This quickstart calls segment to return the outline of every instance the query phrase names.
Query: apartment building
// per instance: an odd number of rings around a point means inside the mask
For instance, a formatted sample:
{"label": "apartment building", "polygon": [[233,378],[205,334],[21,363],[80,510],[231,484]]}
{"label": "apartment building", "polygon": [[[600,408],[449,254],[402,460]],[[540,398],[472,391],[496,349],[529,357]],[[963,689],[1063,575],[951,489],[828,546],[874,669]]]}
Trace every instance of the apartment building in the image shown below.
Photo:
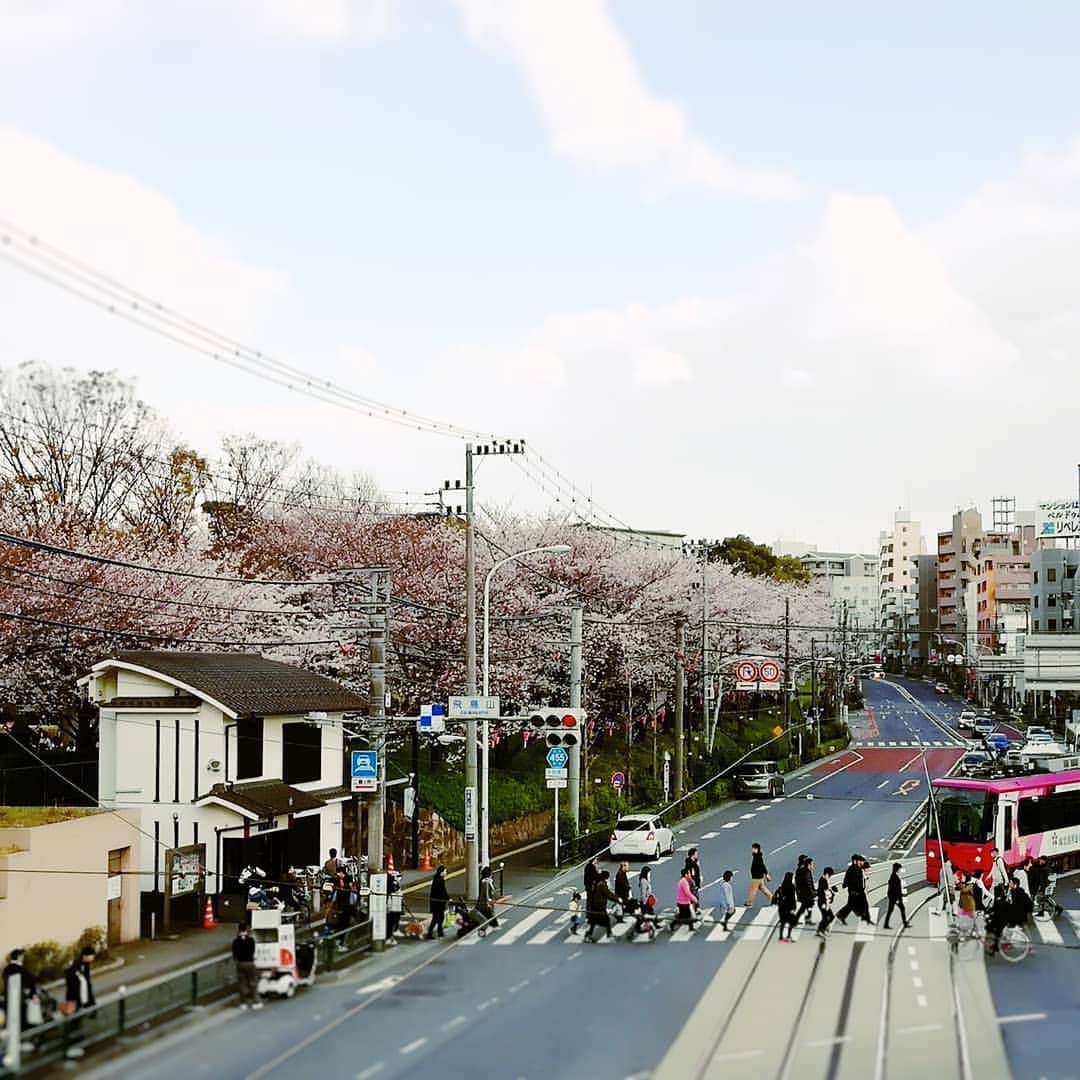
{"label": "apartment building", "polygon": [[899,508],[895,513],[892,529],[879,534],[878,601],[882,651],[902,671],[918,656],[919,636],[918,584],[919,580],[918,556],[926,553],[920,523],[913,519],[909,510]]}
{"label": "apartment building", "polygon": [[875,627],[879,618],[878,587],[879,561],[877,556],[858,553],[830,553],[813,550],[801,555],[800,561],[803,568],[829,597],[831,605],[839,613],[846,602],[849,616],[849,626]]}

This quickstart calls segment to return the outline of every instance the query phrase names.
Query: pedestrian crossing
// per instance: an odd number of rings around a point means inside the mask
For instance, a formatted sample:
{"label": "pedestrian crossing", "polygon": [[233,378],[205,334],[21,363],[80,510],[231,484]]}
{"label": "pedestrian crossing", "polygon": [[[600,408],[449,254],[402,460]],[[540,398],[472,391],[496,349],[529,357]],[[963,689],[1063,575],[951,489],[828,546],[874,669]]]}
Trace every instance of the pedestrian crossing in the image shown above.
{"label": "pedestrian crossing", "polygon": [[953,741],[946,741],[940,740],[936,741],[926,740],[920,742],[916,740],[898,740],[894,741],[880,740],[855,740],[850,743],[850,748],[914,748],[931,747],[940,748],[957,747],[957,743]]}
{"label": "pedestrian crossing", "polygon": [[[652,942],[646,935],[630,936],[635,920],[628,915],[619,923],[612,919],[612,936],[617,939],[625,938],[637,945],[702,942],[713,944],[760,944],[773,935],[778,923],[778,909],[772,904],[750,908],[738,905],[728,921],[728,929],[724,930],[717,908],[703,907],[693,930],[686,925],[670,929],[674,909],[666,909],[656,917],[660,931]],[[489,929],[484,939],[473,932],[458,941],[460,946],[475,946],[485,942],[494,946],[569,946],[582,944],[587,924],[585,913],[580,914],[578,933],[570,933],[570,912],[544,908],[505,917],[500,911],[498,927]],[[908,914],[915,919],[910,940],[944,944],[948,941],[949,920],[936,898],[936,890],[925,888],[916,890],[906,897]],[[1080,948],[1080,910],[1066,910],[1057,920],[1029,921],[1028,930],[1034,945]],[[846,928],[835,922],[830,933],[835,936],[853,935],[855,943],[889,943],[899,928],[899,913],[895,913],[890,930],[883,927],[884,905],[870,907],[871,923],[850,920]],[[792,939],[813,938],[811,928],[805,924],[793,930]],[[915,915],[921,901],[931,894],[935,897]]]}

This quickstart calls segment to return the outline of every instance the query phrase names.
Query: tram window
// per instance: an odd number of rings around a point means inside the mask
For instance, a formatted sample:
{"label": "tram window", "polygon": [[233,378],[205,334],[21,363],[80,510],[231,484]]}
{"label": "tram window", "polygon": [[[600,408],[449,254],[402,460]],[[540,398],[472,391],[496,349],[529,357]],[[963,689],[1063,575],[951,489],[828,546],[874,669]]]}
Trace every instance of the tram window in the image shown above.
{"label": "tram window", "polygon": [[1074,827],[1080,825],[1080,791],[1067,791],[1037,798],[1023,799],[1020,805],[1018,819],[1018,831],[1021,836]]}

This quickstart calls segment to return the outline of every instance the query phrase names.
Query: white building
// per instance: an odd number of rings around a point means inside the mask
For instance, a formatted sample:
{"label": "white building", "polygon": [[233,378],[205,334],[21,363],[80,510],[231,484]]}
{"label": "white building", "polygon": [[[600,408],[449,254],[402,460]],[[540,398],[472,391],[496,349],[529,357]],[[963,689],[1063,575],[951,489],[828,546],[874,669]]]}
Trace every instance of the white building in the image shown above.
{"label": "white building", "polygon": [[289,866],[321,863],[331,845],[342,849],[342,804],[352,797],[344,783],[343,716],[364,710],[366,702],[330,679],[253,654],[152,651],[123,651],[97,664],[81,682],[99,707],[99,801],[107,808],[139,809],[142,835],[137,863],[144,893],[162,891],[165,851],[171,847],[206,844],[207,892],[235,891],[235,876],[252,861],[274,876]]}
{"label": "white building", "polygon": [[832,553],[811,551],[799,557],[803,569],[811,575],[815,583],[829,596],[832,607],[839,613],[847,602],[850,629],[876,627],[879,620],[878,583],[878,556],[855,553]]}
{"label": "white building", "polygon": [[885,653],[897,660],[901,668],[906,668],[919,646],[919,612],[918,593],[919,573],[917,557],[926,552],[919,522],[913,520],[909,510],[900,509],[895,512],[892,530],[879,533],[879,610],[882,647]]}
{"label": "white building", "polygon": [[800,558],[807,553],[814,553],[818,551],[817,545],[802,541],[779,538],[771,544],[772,554],[778,557],[789,557]]}

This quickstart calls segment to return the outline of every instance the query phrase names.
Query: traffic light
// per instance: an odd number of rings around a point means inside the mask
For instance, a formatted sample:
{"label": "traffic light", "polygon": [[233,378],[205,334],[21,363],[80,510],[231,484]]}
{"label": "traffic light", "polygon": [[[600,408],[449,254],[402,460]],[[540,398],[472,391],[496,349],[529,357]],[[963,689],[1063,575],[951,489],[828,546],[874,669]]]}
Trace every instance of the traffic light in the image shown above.
{"label": "traffic light", "polygon": [[581,728],[586,712],[580,709],[567,709],[545,708],[534,711],[529,718],[529,725],[535,735],[542,736],[548,747],[561,747],[569,749],[579,746],[581,741]]}

